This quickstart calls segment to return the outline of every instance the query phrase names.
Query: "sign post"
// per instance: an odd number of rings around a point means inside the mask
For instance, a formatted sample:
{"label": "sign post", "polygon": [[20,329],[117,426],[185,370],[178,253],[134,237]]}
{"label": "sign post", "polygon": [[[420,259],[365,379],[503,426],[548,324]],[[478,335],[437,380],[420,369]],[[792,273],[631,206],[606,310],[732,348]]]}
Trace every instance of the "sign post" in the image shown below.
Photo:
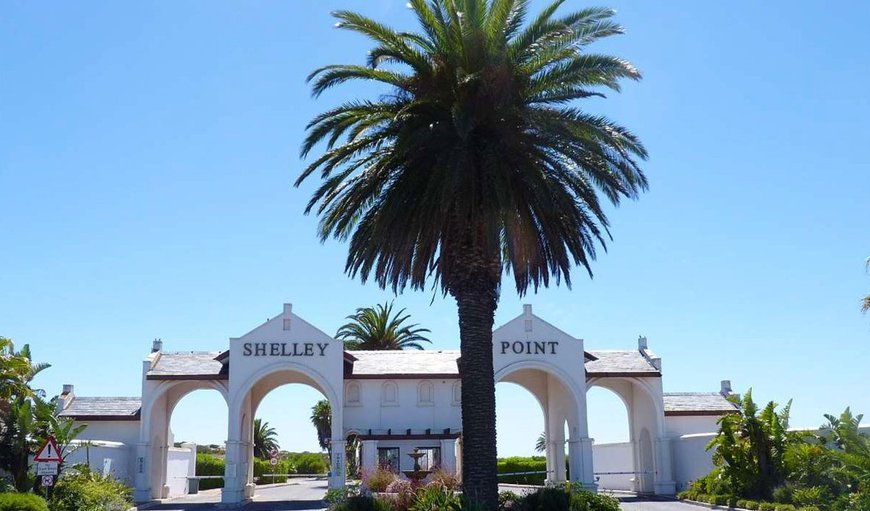
{"label": "sign post", "polygon": [[273,468],[272,471],[272,483],[275,484],[275,472],[278,462],[278,457],[280,453],[277,448],[270,449],[270,464]]}
{"label": "sign post", "polygon": [[41,479],[41,483],[45,491],[46,500],[48,498],[49,488],[54,485],[54,478],[57,474],[59,465],[63,460],[55,438],[49,435],[37,452],[33,460],[37,462],[37,474]]}

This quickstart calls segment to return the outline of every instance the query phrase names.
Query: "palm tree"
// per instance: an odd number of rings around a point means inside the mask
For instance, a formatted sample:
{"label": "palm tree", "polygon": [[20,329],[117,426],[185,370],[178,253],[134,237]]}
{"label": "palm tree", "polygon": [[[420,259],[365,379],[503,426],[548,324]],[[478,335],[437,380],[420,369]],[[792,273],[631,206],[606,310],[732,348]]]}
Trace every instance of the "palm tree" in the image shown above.
{"label": "palm tree", "polygon": [[402,309],[392,316],[393,302],[386,304],[369,307],[358,308],[354,314],[347,317],[350,321],[339,328],[335,338],[343,340],[346,350],[402,350],[406,348],[423,349],[421,342],[432,342],[421,334],[431,331],[425,328],[417,328],[418,324],[402,325],[410,316],[403,315],[406,309]]}
{"label": "palm tree", "polygon": [[546,433],[542,432],[538,437],[535,444],[535,451],[540,453],[545,451],[547,442],[546,437]]}
{"label": "palm tree", "polygon": [[[869,294],[863,298],[862,305],[862,312],[867,312],[870,308],[870,294]],[[870,271],[870,258],[868,258],[866,262],[866,266],[868,271]]]}
{"label": "palm tree", "polygon": [[328,400],[319,400],[312,408],[312,413],[310,419],[315,428],[317,433],[319,446],[323,449],[327,450],[331,459],[331,408]]}
{"label": "palm tree", "polygon": [[579,264],[591,275],[591,262],[609,234],[609,225],[598,192],[615,205],[623,198],[636,198],[648,183],[636,160],[646,158],[645,149],[633,133],[600,115],[591,115],[572,105],[575,100],[602,96],[601,88],[618,91],[620,79],[640,79],[640,73],[624,59],[586,52],[590,42],[623,32],[609,9],[589,8],[559,16],[555,13],[564,0],[557,0],[527,22],[528,0],[410,0],[409,4],[420,25],[420,32],[397,31],[355,12],[337,11],[338,26],[366,36],[373,42],[366,65],[327,65],[310,73],[313,96],[352,80],[372,81],[384,88],[384,94],[371,99],[350,101],[317,115],[310,123],[300,154],[305,158],[314,148],[324,151],[300,173],[296,186],[316,172],[323,181],[305,208],[320,215],[320,238],[350,239],[345,271],[398,292],[407,287],[422,289],[434,279],[443,293],[457,300],[461,356],[464,491],[491,510],[497,506],[495,403],[492,355],[493,320],[500,293],[502,272],[510,272],[519,295],[552,282],[571,284],[571,270]]}
{"label": "palm tree", "polygon": [[270,451],[279,449],[279,445],[277,441],[277,433],[275,429],[269,425],[269,423],[258,418],[254,420],[254,455],[259,458],[263,459],[270,458]]}

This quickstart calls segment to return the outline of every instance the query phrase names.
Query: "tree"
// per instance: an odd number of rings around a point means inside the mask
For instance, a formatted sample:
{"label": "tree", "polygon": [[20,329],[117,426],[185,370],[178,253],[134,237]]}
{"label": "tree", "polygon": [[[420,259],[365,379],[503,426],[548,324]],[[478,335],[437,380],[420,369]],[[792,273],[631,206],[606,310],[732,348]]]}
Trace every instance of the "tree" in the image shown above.
{"label": "tree", "polygon": [[535,451],[540,453],[546,451],[546,446],[547,442],[546,437],[546,433],[542,432],[537,439],[535,445]]}
{"label": "tree", "polygon": [[312,408],[312,413],[310,419],[316,430],[318,439],[319,446],[323,449],[327,450],[331,458],[331,408],[328,400],[319,400]]}
{"label": "tree", "polygon": [[320,215],[320,238],[349,239],[346,272],[398,292],[408,287],[423,290],[432,279],[457,302],[460,331],[464,492],[492,510],[497,506],[495,399],[492,354],[492,328],[504,271],[510,273],[519,294],[563,281],[570,287],[573,266],[583,266],[591,277],[591,262],[611,232],[599,193],[615,205],[625,198],[636,198],[648,183],[637,162],[648,154],[634,134],[603,116],[588,114],[571,104],[577,100],[602,96],[601,89],[619,90],[620,79],[640,79],[640,74],[627,60],[585,51],[591,42],[624,32],[609,9],[589,8],[559,16],[555,13],[564,0],[557,0],[527,22],[528,0],[411,0],[409,4],[420,25],[420,32],[399,32],[356,12],[337,11],[338,27],[367,36],[373,43],[366,65],[327,65],[310,73],[313,96],[355,79],[383,86],[385,93],[373,99],[350,101],[313,117],[300,152],[304,159],[316,147],[324,151],[299,174],[297,186],[316,172],[323,179],[304,211]]}
{"label": "tree", "polygon": [[418,324],[402,325],[411,315],[404,315],[405,308],[392,315],[393,302],[386,304],[369,307],[357,308],[355,314],[346,317],[351,321],[339,327],[336,338],[343,341],[346,349],[351,350],[402,350],[408,348],[423,350],[421,342],[432,342],[421,334],[431,331],[425,328],[417,328]]}
{"label": "tree", "polygon": [[[863,298],[862,303],[862,312],[867,312],[870,308],[870,294],[869,294]],[[870,270],[870,258],[868,258],[866,262],[866,266],[868,270],[869,272]]]}
{"label": "tree", "polygon": [[269,425],[269,423],[258,418],[254,420],[254,455],[259,458],[266,459],[270,457],[270,451],[279,449],[279,445],[277,439],[277,433],[275,429]]}
{"label": "tree", "polygon": [[799,440],[798,436],[788,432],[791,401],[780,411],[776,412],[777,404],[771,401],[760,412],[752,397],[751,388],[740,401],[735,395],[731,397],[739,407],[739,412],[726,414],[719,419],[720,430],[707,447],[708,451],[714,448],[713,461],[721,474],[719,478],[728,488],[722,492],[744,497],[757,498],[770,497],[772,490],[783,483],[787,474],[785,467],[785,455],[788,447]]}

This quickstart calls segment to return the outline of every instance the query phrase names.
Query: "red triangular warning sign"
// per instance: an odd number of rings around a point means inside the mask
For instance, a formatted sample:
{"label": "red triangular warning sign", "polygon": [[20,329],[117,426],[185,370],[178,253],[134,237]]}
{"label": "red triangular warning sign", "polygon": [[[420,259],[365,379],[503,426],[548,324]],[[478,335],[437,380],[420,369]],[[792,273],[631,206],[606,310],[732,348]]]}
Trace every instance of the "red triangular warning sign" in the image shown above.
{"label": "red triangular warning sign", "polygon": [[62,460],[61,454],[58,448],[56,441],[53,436],[49,436],[40,448],[34,457],[34,461],[41,462],[61,462]]}

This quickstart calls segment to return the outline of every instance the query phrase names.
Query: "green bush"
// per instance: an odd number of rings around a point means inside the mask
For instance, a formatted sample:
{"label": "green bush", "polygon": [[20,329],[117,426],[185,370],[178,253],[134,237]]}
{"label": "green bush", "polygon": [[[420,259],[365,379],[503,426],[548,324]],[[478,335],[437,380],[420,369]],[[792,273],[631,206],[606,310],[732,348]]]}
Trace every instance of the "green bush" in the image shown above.
{"label": "green bush", "polygon": [[796,509],[794,505],[790,504],[776,504],[775,510],[778,511],[796,511]]}
{"label": "green bush", "polygon": [[366,496],[353,496],[344,501],[337,504],[330,508],[330,511],[393,511],[392,507],[389,501]]}
{"label": "green bush", "polygon": [[51,497],[51,511],[123,511],[132,506],[131,491],[129,487],[110,477],[105,477],[98,473],[92,471],[85,466],[76,466],[64,473],[58,480]]}
{"label": "green bush", "polygon": [[267,476],[263,474],[294,474],[296,469],[294,465],[287,459],[280,459],[277,464],[273,466],[269,460],[259,459],[254,459],[254,471],[255,483],[259,485],[277,483],[282,483],[287,481],[287,476]]}
{"label": "green bush", "polygon": [[759,504],[757,501],[746,499],[742,499],[737,501],[737,507],[742,508],[753,511],[759,509]]}
{"label": "green bush", "polygon": [[793,502],[793,491],[791,487],[785,486],[779,486],[773,490],[772,494],[773,502],[778,503],[789,504]]}
{"label": "green bush", "polygon": [[542,456],[533,456],[531,457],[511,457],[498,459],[497,466],[497,470],[499,474],[522,472],[541,472],[540,474],[518,475],[499,477],[498,479],[500,483],[513,484],[522,484],[543,485],[546,478],[546,458]]}
{"label": "green bush", "polygon": [[776,511],[776,504],[763,502],[759,504],[759,511]]}
{"label": "green bush", "polygon": [[35,494],[21,493],[0,493],[0,511],[48,511],[49,509],[45,500]]}
{"label": "green bush", "polygon": [[292,473],[301,474],[326,474],[329,470],[328,464],[323,454],[307,452],[289,453],[287,459],[294,469]]}
{"label": "green bush", "polygon": [[459,496],[450,491],[446,491],[439,487],[423,488],[417,492],[416,498],[410,507],[408,511],[444,511],[458,509],[462,506]]}
{"label": "green bush", "polygon": [[[210,454],[202,453],[197,453],[196,458],[196,463],[195,474],[198,476],[224,476],[225,472],[225,463],[224,459]],[[223,479],[203,479],[199,481],[199,489],[204,490],[218,488],[222,488],[224,484]]]}

